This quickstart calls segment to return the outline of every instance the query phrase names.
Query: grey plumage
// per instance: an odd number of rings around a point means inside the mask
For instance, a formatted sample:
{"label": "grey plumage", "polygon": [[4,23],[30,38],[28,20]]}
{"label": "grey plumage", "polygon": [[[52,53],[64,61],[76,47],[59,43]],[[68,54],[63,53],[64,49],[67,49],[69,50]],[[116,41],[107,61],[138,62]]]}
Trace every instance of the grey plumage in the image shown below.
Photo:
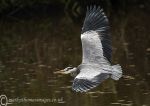
{"label": "grey plumage", "polygon": [[111,65],[111,57],[112,51],[111,40],[109,30],[109,25],[108,20],[103,11],[100,7],[93,6],[95,7],[89,6],[91,7],[87,7],[86,17],[85,18],[81,34],[82,48],[82,53],[83,51],[82,58],[82,63],[76,68],[70,70],[66,69],[68,68],[64,69],[69,71],[65,73],[73,73],[75,74],[71,74],[75,76],[75,78],[73,82],[72,89],[78,92],[85,92],[97,86],[102,82],[108,78],[110,77],[115,80],[118,80],[122,75],[122,70],[120,66],[121,65]]}
{"label": "grey plumage", "polygon": [[78,91],[83,92],[85,92],[97,86],[103,81],[108,78],[109,78],[110,74],[109,76],[110,73],[104,71],[103,68],[102,69],[99,65],[91,64],[92,65],[88,64],[82,64],[78,66],[78,68],[80,71],[80,72],[75,78],[72,86],[73,90],[77,91],[78,93]]}
{"label": "grey plumage", "polygon": [[81,34],[82,32],[82,34],[88,31],[94,31],[98,33],[102,44],[102,48],[104,52],[103,54],[107,59],[110,63],[111,61],[111,56],[112,52],[111,39],[109,29],[109,23],[107,18],[103,11],[100,7],[96,8],[96,6],[92,7],[92,6],[88,7],[87,8],[86,16],[85,18],[82,30]]}

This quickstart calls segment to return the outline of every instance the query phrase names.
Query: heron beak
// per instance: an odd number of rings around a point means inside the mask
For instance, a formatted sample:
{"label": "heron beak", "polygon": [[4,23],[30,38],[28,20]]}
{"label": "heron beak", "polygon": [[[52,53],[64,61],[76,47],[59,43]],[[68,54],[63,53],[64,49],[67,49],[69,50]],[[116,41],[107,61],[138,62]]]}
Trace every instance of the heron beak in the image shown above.
{"label": "heron beak", "polygon": [[54,74],[64,74],[62,75],[67,74],[69,74],[65,72],[67,71],[61,70],[58,71],[54,72]]}

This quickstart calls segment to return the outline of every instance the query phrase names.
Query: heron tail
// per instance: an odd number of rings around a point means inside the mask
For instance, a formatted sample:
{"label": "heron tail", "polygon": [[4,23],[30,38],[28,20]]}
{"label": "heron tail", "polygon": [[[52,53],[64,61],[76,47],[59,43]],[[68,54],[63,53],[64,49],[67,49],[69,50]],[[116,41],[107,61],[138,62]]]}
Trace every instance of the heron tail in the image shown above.
{"label": "heron tail", "polygon": [[118,63],[117,65],[113,65],[112,68],[112,73],[111,78],[115,80],[119,80],[120,77],[121,79],[122,75],[122,69],[120,65]]}

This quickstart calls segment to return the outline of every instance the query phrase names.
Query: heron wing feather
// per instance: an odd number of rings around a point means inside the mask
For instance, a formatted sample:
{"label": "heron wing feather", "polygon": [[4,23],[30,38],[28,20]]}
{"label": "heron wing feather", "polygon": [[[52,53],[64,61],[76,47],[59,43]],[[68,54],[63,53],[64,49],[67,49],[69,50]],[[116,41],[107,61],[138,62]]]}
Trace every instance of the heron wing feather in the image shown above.
{"label": "heron wing feather", "polygon": [[83,52],[82,60],[82,64],[93,64],[91,63],[99,64],[104,63],[106,60],[104,56],[103,57],[103,52],[101,40],[100,41],[99,36],[97,32],[95,31],[89,31],[91,32],[84,33],[81,35],[82,45],[82,54]]}
{"label": "heron wing feather", "polygon": [[78,92],[86,92],[91,89],[97,86],[103,81],[108,78],[109,78],[109,73],[103,73],[99,70],[98,72],[97,70],[93,68],[89,68],[85,67],[86,68],[82,68],[79,74],[75,77],[72,87],[72,89]]}
{"label": "heron wing feather", "polygon": [[[93,6],[87,7],[86,17],[85,18],[84,23],[82,28],[81,37],[82,39],[82,35],[90,35],[92,37],[94,34],[95,36],[95,31],[97,34],[97,38],[93,39],[93,41],[94,43],[96,39],[98,42],[98,38],[100,40],[99,43],[100,46],[98,46],[102,48],[101,53],[99,50],[99,56],[101,56],[102,58],[102,56],[106,57],[106,58],[110,63],[111,61],[111,57],[112,51],[111,40],[109,30],[109,23],[107,18],[103,11],[100,7],[96,8],[96,6],[92,7]],[[89,39],[90,37],[86,37],[88,38],[83,38],[85,39]],[[84,44],[83,48],[88,46],[89,45],[85,46]],[[93,35],[92,33],[90,32],[93,32]],[[84,50],[83,51],[84,53]]]}

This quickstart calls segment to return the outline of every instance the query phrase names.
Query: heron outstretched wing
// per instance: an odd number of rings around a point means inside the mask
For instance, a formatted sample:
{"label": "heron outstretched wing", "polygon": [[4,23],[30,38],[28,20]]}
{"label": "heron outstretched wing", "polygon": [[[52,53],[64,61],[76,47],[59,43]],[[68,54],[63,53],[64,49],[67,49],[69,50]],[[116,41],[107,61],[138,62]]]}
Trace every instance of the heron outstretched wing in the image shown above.
{"label": "heron outstretched wing", "polygon": [[[108,78],[110,74],[106,73],[102,73],[103,71],[103,69],[99,69],[94,67],[89,67],[87,68],[88,64],[92,65],[97,64],[97,65],[108,64],[111,62],[111,51],[112,53],[111,41],[109,33],[109,27],[108,20],[103,11],[100,7],[96,8],[96,6],[93,7],[91,6],[87,8],[87,11],[81,34],[82,46],[82,50],[83,54],[81,67],[79,68],[80,70],[80,72],[75,78],[72,86],[73,90],[83,92],[81,91],[86,91],[94,87],[95,87],[104,80]],[[84,66],[85,63],[87,66]]]}
{"label": "heron outstretched wing", "polygon": [[109,74],[104,72],[104,70],[98,67],[94,67],[93,65],[93,67],[86,65],[88,66],[82,65],[80,67],[79,65],[80,71],[80,73],[75,77],[72,87],[72,89],[78,92],[85,92],[99,85],[101,82],[110,77]]}
{"label": "heron outstretched wing", "polygon": [[84,63],[91,62],[95,62],[97,63],[99,58],[99,61],[102,61],[102,58],[106,58],[110,63],[111,61],[111,56],[112,52],[111,41],[109,30],[109,24],[108,20],[103,11],[100,7],[96,8],[96,6],[92,7],[92,6],[88,7],[87,6],[87,11],[83,26],[81,34],[82,45],[83,57],[82,62]]}

